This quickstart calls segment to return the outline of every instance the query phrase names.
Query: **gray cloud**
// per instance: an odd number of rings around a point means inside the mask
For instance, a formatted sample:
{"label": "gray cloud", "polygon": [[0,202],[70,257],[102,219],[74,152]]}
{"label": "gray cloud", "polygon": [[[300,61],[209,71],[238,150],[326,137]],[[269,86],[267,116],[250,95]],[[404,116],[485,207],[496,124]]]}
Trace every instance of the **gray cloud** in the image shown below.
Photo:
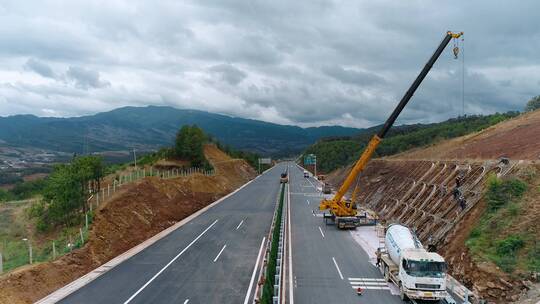
{"label": "gray cloud", "polygon": [[338,66],[327,66],[322,69],[324,73],[341,81],[344,83],[359,85],[365,85],[382,84],[386,81],[381,77],[375,74],[362,71],[358,71],[350,69],[346,69],[342,67]]}
{"label": "gray cloud", "polygon": [[51,68],[51,67],[46,64],[34,59],[35,58],[29,58],[24,67],[44,77],[49,78],[56,78],[55,74]]}
{"label": "gray cloud", "polygon": [[[52,0],[30,3],[6,0],[0,4],[0,115],[23,113],[64,116],[88,114],[128,105],[159,104],[193,108],[257,119],[302,125],[339,124],[361,127],[381,123],[392,110],[434,50],[448,29],[465,31],[465,45],[460,41],[465,57],[465,113],[474,114],[521,109],[529,98],[540,93],[540,29],[537,25],[539,1],[499,2],[495,6],[488,0],[458,3],[446,0],[434,2],[358,1],[240,1],[116,1],[104,3],[81,1],[58,2]],[[401,116],[399,123],[429,122],[441,120],[461,114],[461,89],[462,61],[452,59],[450,46],[443,54]]]}
{"label": "gray cloud", "polygon": [[96,88],[100,88],[111,85],[106,81],[101,80],[100,77],[99,72],[79,67],[70,66],[66,73],[66,78],[74,82],[76,86],[83,89]]}
{"label": "gray cloud", "polygon": [[220,79],[232,85],[236,85],[246,78],[247,74],[241,70],[229,64],[220,64],[218,65],[212,66],[209,70],[216,73]]}

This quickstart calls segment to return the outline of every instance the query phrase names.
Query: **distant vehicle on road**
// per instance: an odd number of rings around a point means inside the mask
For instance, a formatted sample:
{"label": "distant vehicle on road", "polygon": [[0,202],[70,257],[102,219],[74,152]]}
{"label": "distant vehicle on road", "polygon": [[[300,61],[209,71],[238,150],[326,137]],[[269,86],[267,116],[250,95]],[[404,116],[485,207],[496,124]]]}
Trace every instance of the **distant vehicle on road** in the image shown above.
{"label": "distant vehicle on road", "polygon": [[328,183],[324,183],[322,188],[322,192],[325,194],[331,194],[331,187]]}
{"label": "distant vehicle on road", "polygon": [[308,171],[304,171],[303,174],[304,178],[309,178],[309,172]]}
{"label": "distant vehicle on road", "polygon": [[287,183],[288,181],[288,176],[287,172],[283,172],[282,174],[281,172],[280,183]]}

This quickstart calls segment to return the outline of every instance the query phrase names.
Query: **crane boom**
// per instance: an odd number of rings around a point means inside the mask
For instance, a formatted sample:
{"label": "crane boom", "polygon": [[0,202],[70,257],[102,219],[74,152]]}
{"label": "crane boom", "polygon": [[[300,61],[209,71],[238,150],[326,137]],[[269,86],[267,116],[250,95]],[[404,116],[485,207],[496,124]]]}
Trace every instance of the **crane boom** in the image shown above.
{"label": "crane boom", "polygon": [[[457,39],[463,35],[463,32],[454,33],[449,30],[445,35],[439,46],[416,78],[399,103],[378,133],[372,137],[364,151],[335,195],[332,199],[326,200],[322,200],[319,207],[320,210],[330,210],[332,218],[339,217],[352,217],[356,216],[356,210],[354,207],[354,202],[349,203],[342,199],[351,186],[355,179],[364,169],[378,146],[411,98],[443,51],[451,40],[453,38]],[[341,226],[337,223],[339,228]]]}

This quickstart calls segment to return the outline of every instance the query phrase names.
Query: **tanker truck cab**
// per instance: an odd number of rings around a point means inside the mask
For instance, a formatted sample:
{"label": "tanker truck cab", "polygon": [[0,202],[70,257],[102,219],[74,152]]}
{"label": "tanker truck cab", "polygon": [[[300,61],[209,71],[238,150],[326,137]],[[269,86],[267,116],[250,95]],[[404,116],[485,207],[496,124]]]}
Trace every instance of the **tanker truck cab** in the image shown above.
{"label": "tanker truck cab", "polygon": [[437,301],[441,300],[447,296],[446,289],[446,264],[444,260],[439,254],[432,252],[428,252],[422,249],[405,249],[402,255],[401,262],[399,268],[399,273],[394,283],[400,288],[400,295],[403,300],[409,299],[430,300]]}
{"label": "tanker truck cab", "polygon": [[381,260],[380,267],[386,281],[392,282],[400,289],[400,295],[402,300],[413,299],[422,300],[439,301],[443,299],[447,296],[446,287],[446,264],[443,257],[436,253],[426,251],[413,232],[407,227],[395,224],[389,226],[385,238],[385,245],[386,249],[381,255]]}

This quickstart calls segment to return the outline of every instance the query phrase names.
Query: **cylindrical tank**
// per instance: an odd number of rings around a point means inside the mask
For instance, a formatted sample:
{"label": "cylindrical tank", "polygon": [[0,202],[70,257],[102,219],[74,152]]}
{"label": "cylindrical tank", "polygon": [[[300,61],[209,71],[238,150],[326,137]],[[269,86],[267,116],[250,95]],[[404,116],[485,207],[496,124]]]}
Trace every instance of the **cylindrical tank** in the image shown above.
{"label": "cylindrical tank", "polygon": [[393,224],[388,227],[385,238],[385,243],[387,250],[390,257],[394,263],[399,264],[401,253],[403,250],[407,249],[422,248],[421,244],[417,240],[409,228],[402,225],[397,224]]}

